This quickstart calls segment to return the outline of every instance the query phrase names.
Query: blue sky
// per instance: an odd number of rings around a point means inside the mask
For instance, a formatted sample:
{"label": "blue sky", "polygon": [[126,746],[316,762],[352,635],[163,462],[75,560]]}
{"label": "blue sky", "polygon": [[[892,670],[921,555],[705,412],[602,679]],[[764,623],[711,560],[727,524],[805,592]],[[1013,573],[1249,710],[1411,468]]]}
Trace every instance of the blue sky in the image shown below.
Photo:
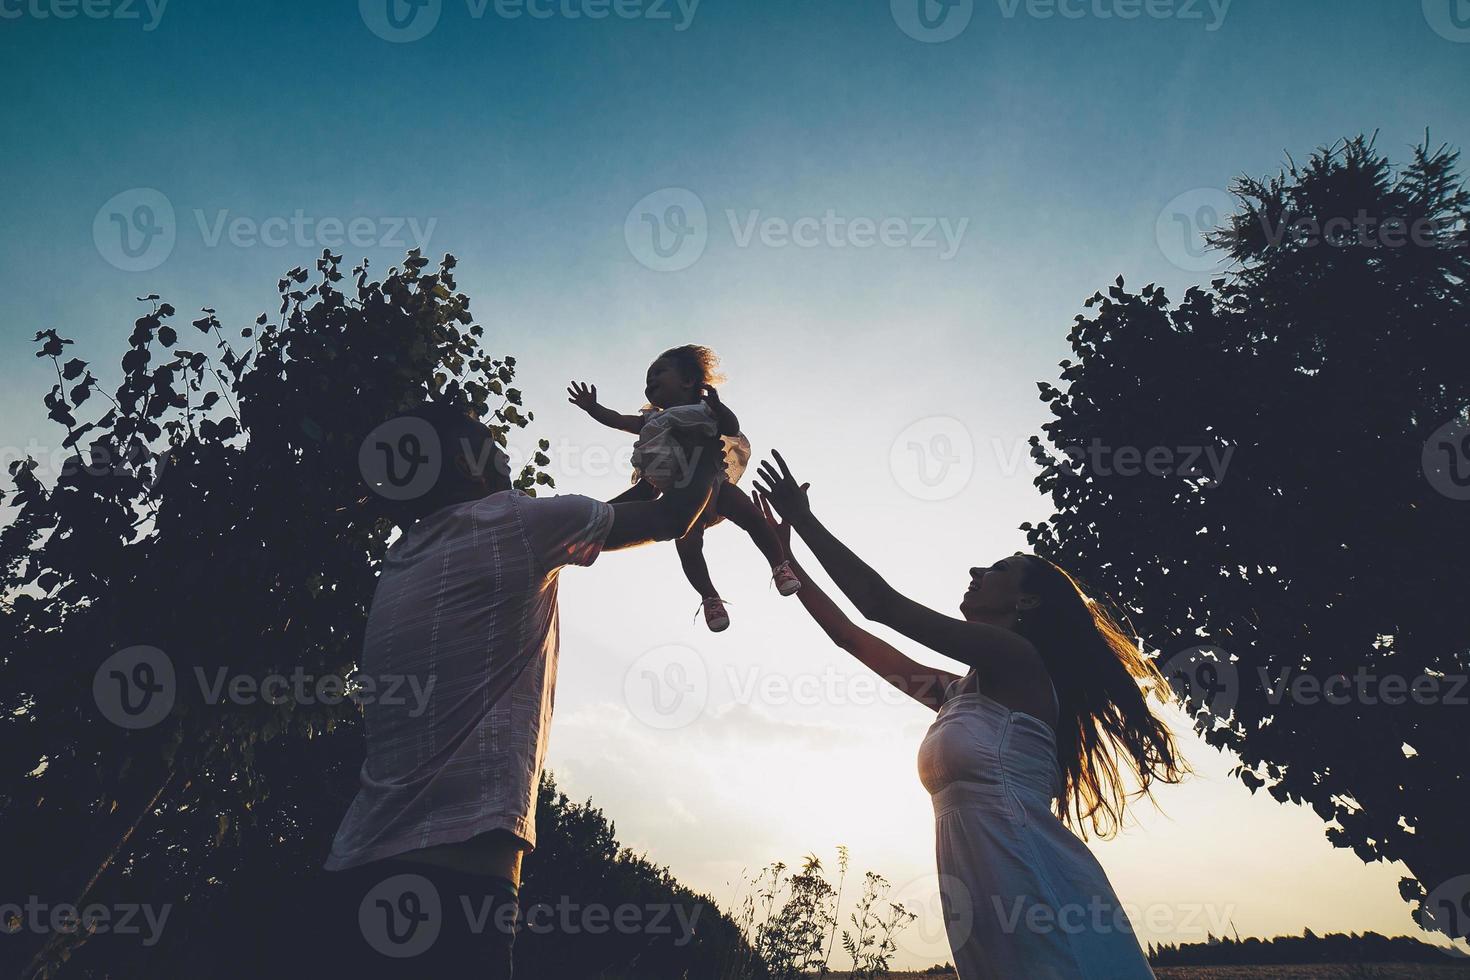
{"label": "blue sky", "polygon": [[[414,41],[388,27],[386,0],[326,4],[0,0],[4,214],[0,277],[6,299],[0,441],[9,459],[59,442],[40,406],[51,367],[31,357],[33,333],[55,326],[96,366],[121,354],[139,294],[158,293],[185,313],[209,305],[235,326],[274,306],[274,280],[328,246],[386,269],[418,238],[431,258],[452,251],[492,348],[515,353],[562,491],[613,495],[624,485],[627,442],[564,404],[567,379],[594,381],[609,405],[637,408],[643,367],[666,345],[698,341],[720,350],[732,378],[724,393],[759,453],[777,444],[813,487],[820,513],[901,587],[939,607],[957,603],[968,566],[1024,546],[1017,524],[1047,516],[1024,461],[1024,441],[1046,418],[1034,382],[1055,379],[1069,324],[1088,294],[1120,275],[1182,292],[1214,269],[1184,237],[1208,223],[1233,175],[1271,173],[1322,144],[1377,129],[1379,146],[1400,161],[1421,138],[1470,144],[1470,5],[1461,0],[1134,1],[972,0],[923,28],[916,2],[536,2],[431,1],[406,30],[433,29]],[[921,892],[932,873],[932,827],[913,764],[925,714],[853,693],[853,671],[789,602],[769,591],[753,548],[728,527],[710,537],[709,557],[736,624],[718,638],[689,623],[695,605],[669,548],[613,557],[565,577],[564,661],[552,760],[569,792],[604,803],[624,838],[724,899],[741,869],[849,843],[856,863]],[[1181,922],[1194,905],[1250,934],[1337,929],[1413,931],[1388,866],[1368,867],[1327,845],[1312,814],[1253,798],[1223,775],[1229,761],[1191,741],[1202,776],[1163,795],[1165,810],[1097,849],[1126,900],[1162,913],[1149,938],[1194,938]],[[673,731],[637,703],[639,677],[663,672],[672,658],[708,677],[702,709]],[[946,956],[937,933],[913,938],[900,963],[924,966]],[[783,679],[814,684],[816,700],[779,693]],[[122,252],[119,221],[139,256]]]}

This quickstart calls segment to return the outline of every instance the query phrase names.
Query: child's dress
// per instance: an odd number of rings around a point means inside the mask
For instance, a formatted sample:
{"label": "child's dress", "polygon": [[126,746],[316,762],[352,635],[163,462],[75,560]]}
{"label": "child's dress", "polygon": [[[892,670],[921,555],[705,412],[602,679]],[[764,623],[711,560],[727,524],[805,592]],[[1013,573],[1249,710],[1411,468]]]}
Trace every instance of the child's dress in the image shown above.
{"label": "child's dress", "polygon": [[[645,481],[661,491],[667,491],[677,482],[684,464],[679,455],[678,434],[683,433],[686,437],[709,438],[718,434],[719,426],[714,413],[705,401],[693,404],[664,409],[643,409],[644,423],[632,451],[633,482]],[[751,454],[750,443],[743,434],[723,437],[724,457],[719,466],[723,479],[732,485],[737,484],[748,464]]]}

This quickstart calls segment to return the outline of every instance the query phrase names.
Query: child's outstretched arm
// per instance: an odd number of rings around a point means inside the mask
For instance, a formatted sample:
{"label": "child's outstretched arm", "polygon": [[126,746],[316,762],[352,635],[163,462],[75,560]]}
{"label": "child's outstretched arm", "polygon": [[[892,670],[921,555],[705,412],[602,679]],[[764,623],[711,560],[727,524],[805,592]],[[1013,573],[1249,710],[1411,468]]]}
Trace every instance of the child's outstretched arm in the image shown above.
{"label": "child's outstretched arm", "polygon": [[702,390],[702,395],[717,419],[720,435],[734,437],[740,434],[738,418],[721,400],[716,388],[711,385],[705,385]]}
{"label": "child's outstretched arm", "polygon": [[589,414],[593,419],[606,426],[635,434],[641,431],[644,420],[642,416],[620,414],[598,403],[596,387],[579,382],[572,382],[568,387],[569,401]]}

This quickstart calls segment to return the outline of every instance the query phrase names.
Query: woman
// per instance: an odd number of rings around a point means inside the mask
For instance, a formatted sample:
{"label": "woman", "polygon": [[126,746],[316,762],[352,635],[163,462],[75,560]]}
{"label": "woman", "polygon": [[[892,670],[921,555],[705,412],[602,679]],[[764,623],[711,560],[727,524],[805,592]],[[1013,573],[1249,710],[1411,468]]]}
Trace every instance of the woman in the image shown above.
{"label": "woman", "polygon": [[[960,980],[1043,980],[1048,977],[1128,980],[1153,976],[1105,872],[1069,826],[1109,836],[1119,828],[1126,803],[1125,775],[1138,784],[1137,795],[1150,795],[1152,781],[1178,782],[1186,771],[1167,726],[1149,711],[1144,689],[1168,690],[1157,670],[1099,607],[1088,601],[1068,573],[1039,557],[1018,555],[972,571],[957,620],[900,595],[812,516],[807,497],[779,453],[760,467],[759,493],[766,516],[788,547],[793,527],[861,614],[971,668],[963,677],[923,666],[851,622],[793,561],[793,569],[806,585],[799,594],[805,608],[839,646],[938,715],[919,749],[920,778],[935,802],[938,871],[946,926]],[[771,506],[786,520],[777,524]]]}

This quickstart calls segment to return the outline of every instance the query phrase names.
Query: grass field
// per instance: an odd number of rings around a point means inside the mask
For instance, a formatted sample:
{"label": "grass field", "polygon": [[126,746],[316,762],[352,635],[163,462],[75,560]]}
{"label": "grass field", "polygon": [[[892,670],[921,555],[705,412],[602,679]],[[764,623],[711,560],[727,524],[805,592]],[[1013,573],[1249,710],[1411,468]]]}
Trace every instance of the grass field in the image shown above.
{"label": "grass field", "polygon": [[1356,980],[1467,980],[1470,976],[1470,965],[1447,964],[1401,964],[1285,966],[1189,967],[1160,968],[1156,972],[1160,980],[1268,980],[1325,980],[1329,978],[1352,978]]}
{"label": "grass field", "polygon": [[[1272,966],[1188,967],[1159,968],[1156,972],[1159,980],[1335,980],[1340,977],[1344,980],[1470,980],[1470,964],[1445,963],[1441,964],[1411,964]],[[930,973],[893,973],[887,980],[946,980],[943,975]],[[833,976],[847,980],[848,974],[837,973]]]}

